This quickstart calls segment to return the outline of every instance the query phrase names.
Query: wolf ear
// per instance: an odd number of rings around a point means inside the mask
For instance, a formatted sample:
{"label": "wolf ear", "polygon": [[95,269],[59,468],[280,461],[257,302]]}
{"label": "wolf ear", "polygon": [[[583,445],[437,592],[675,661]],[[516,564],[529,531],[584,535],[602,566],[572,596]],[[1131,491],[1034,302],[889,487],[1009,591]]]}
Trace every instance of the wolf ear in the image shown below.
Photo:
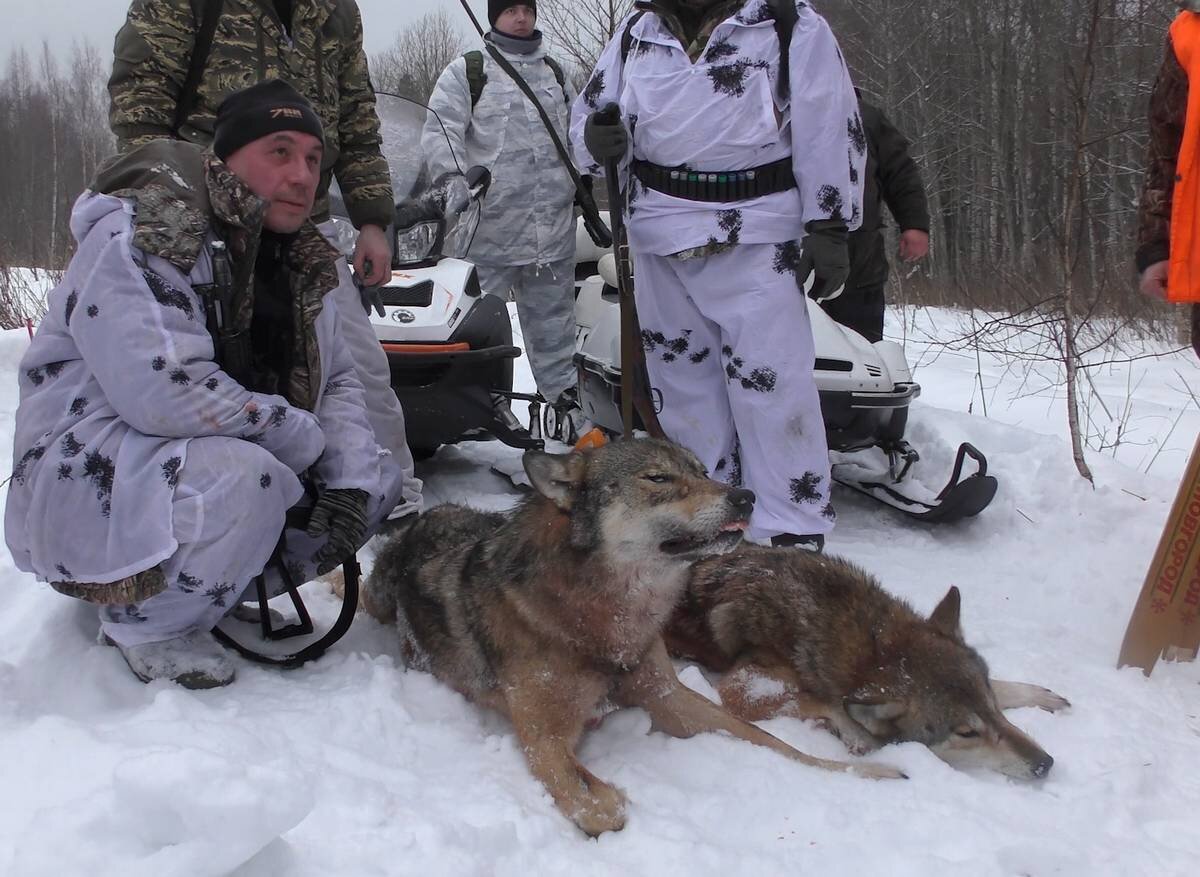
{"label": "wolf ear", "polygon": [[856,722],[876,737],[886,739],[895,735],[894,721],[907,713],[907,706],[902,702],[896,701],[874,702],[857,702],[848,698],[845,704],[846,713]]}
{"label": "wolf ear", "polygon": [[959,589],[955,586],[951,586],[946,595],[933,611],[930,616],[929,621],[935,628],[945,635],[958,640],[962,639],[960,620],[961,599]]}
{"label": "wolf ear", "polygon": [[573,503],[575,490],[583,478],[585,467],[583,455],[579,453],[571,453],[564,455],[556,455],[538,451],[527,451],[522,458],[523,465],[534,489],[564,511],[570,511]]}

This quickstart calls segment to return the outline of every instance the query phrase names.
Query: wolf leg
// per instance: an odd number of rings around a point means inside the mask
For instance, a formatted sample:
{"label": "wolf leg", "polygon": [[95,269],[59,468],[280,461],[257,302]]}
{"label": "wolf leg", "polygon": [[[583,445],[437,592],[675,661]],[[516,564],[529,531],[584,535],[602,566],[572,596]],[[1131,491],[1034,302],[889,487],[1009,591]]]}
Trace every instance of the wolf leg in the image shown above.
{"label": "wolf leg", "polygon": [[550,793],[558,808],[585,833],[593,837],[608,831],[617,831],[624,827],[626,799],[617,788],[599,779],[580,764],[575,755],[575,748],[603,688],[592,680],[555,673],[545,666],[536,666],[501,680],[507,712],[517,733],[531,771]]}
{"label": "wolf leg", "polygon": [[852,764],[813,757],[799,751],[770,734],[739,718],[680,683],[675,673],[661,637],[643,659],[640,665],[621,681],[617,696],[624,705],[643,707],[650,715],[653,728],[683,739],[704,732],[721,731],[771,749],[801,763],[837,772],[851,771],[870,778],[904,778],[904,774],[888,766],[869,763]]}
{"label": "wolf leg", "polygon": [[1022,707],[1037,707],[1049,712],[1053,712],[1069,707],[1070,702],[1051,690],[1043,687],[1031,684],[998,680],[993,679],[988,681],[1001,709],[1010,709]]}
{"label": "wolf leg", "polygon": [[841,740],[852,754],[859,755],[875,751],[880,747],[879,741],[848,716],[840,704],[830,704],[804,694],[787,671],[769,668],[750,660],[739,664],[724,675],[718,687],[723,706],[735,716],[747,722],[761,721],[781,716],[819,722]]}

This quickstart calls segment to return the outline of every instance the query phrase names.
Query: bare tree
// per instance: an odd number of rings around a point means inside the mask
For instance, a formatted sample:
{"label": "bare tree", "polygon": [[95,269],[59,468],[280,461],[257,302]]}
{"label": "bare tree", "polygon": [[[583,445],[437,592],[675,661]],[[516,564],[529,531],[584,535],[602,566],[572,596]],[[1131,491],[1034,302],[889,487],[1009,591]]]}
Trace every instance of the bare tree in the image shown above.
{"label": "bare tree", "polygon": [[373,81],[379,90],[396,94],[426,103],[438,78],[449,63],[464,53],[466,42],[460,30],[443,8],[423,16],[414,23],[400,30],[390,48],[372,57],[370,64]]}
{"label": "bare tree", "polygon": [[538,26],[553,43],[555,52],[579,71],[584,79],[591,73],[604,46],[616,32],[621,22],[633,6],[633,0],[540,0],[538,7]]}
{"label": "bare tree", "polygon": [[113,141],[107,125],[103,94],[107,71],[92,46],[76,44],[65,74],[58,60],[44,45],[36,66],[22,49],[12,53],[0,79],[0,183],[5,209],[0,212],[0,258],[9,264],[59,268],[68,259],[72,246],[67,226],[72,203],[93,178],[99,162],[113,151]]}

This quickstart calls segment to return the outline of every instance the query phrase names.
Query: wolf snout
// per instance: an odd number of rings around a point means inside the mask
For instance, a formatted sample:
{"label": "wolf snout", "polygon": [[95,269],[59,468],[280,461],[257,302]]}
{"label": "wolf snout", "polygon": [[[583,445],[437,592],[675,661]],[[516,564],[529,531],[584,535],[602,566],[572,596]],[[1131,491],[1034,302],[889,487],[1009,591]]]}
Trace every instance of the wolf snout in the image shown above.
{"label": "wolf snout", "polygon": [[756,498],[755,494],[751,490],[739,488],[729,492],[726,497],[727,501],[739,515],[748,518],[752,512]]}
{"label": "wolf snout", "polygon": [[1031,766],[1030,771],[1034,778],[1041,779],[1045,777],[1050,771],[1054,763],[1054,759],[1049,754],[1043,753],[1041,757]]}

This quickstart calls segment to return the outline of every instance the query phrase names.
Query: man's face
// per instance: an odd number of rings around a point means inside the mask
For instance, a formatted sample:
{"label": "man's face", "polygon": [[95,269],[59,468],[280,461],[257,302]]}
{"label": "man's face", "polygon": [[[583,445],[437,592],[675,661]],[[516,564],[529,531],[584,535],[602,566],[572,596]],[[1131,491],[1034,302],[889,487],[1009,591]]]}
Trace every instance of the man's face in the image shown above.
{"label": "man's face", "polygon": [[536,14],[532,8],[523,4],[519,4],[510,7],[499,15],[496,22],[496,28],[502,32],[509,35],[523,38],[532,36],[536,26]]}
{"label": "man's face", "polygon": [[250,142],[229,155],[224,164],[255,193],[268,202],[263,227],[278,233],[293,233],[301,227],[311,213],[319,180],[323,150],[322,142],[314,136],[296,131],[283,131],[270,134]]}

